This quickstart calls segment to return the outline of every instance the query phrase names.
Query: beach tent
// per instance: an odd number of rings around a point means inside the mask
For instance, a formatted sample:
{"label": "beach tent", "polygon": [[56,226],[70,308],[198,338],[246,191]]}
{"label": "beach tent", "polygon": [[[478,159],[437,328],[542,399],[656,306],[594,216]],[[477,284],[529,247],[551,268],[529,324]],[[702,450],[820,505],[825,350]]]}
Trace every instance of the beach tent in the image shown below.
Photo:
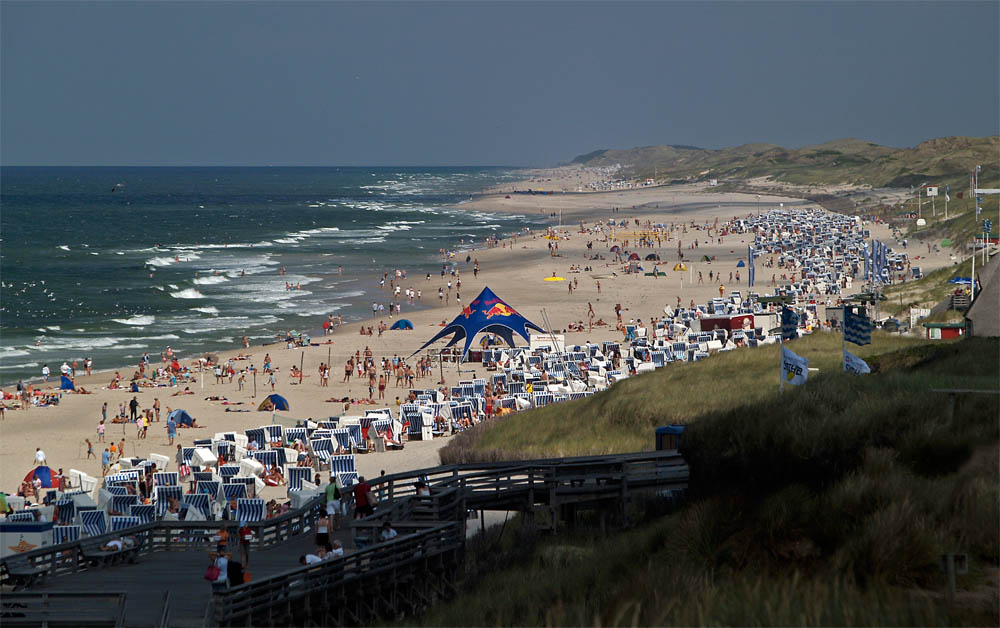
{"label": "beach tent", "polygon": [[954,277],[947,282],[949,283],[959,285],[971,285],[972,281],[970,277]]}
{"label": "beach tent", "polygon": [[186,410],[180,409],[171,411],[167,419],[172,419],[179,425],[185,425],[189,426],[193,425],[194,420]]}
{"label": "beach tent", "polygon": [[684,271],[688,270],[685,264],[681,263],[677,263],[673,268],[674,271]]}
{"label": "beach tent", "polygon": [[951,247],[952,243],[950,239],[946,239],[942,240],[941,245],[943,247]]}
{"label": "beach tent", "polygon": [[620,246],[616,245],[615,245],[610,248],[610,252],[615,253],[621,253],[622,250]]}
{"label": "beach tent", "polygon": [[636,261],[640,260],[639,254],[633,253],[629,256],[628,260],[631,261]]}
{"label": "beach tent", "polygon": [[72,380],[64,374],[61,378],[61,382],[60,389],[63,390],[68,390],[73,391],[75,390],[75,386]]}
{"label": "beach tent", "polygon": [[462,361],[465,359],[476,335],[480,333],[493,333],[500,337],[511,347],[515,346],[513,334],[517,333],[526,341],[530,341],[528,329],[546,333],[542,328],[530,322],[486,287],[477,297],[470,302],[454,320],[411,355],[417,353],[447,335],[455,334],[446,346],[451,347],[464,339],[464,347],[462,351]]}
{"label": "beach tent", "polygon": [[658,261],[661,259],[659,255],[654,253],[651,253],[645,257],[646,262],[647,261]]}
{"label": "beach tent", "polygon": [[393,324],[390,329],[393,330],[413,330],[414,327],[411,321],[407,319],[400,319]]}
{"label": "beach tent", "polygon": [[741,259],[736,266],[737,268],[744,267],[746,266],[745,261]]}
{"label": "beach tent", "polygon": [[285,398],[277,394],[271,394],[262,401],[258,408],[259,411],[268,411],[272,410],[285,411],[291,410],[289,404]]}
{"label": "beach tent", "polygon": [[543,280],[545,281],[552,282],[565,281],[565,278],[556,276],[551,276],[553,277],[548,277]]}
{"label": "beach tent", "polygon": [[41,488],[53,488],[53,474],[51,469],[47,466],[38,466],[28,472],[23,481],[29,483],[33,482],[36,477],[41,481]]}
{"label": "beach tent", "polygon": [[711,262],[712,260],[712,258],[708,255],[703,255],[702,260],[703,261],[707,262]]}

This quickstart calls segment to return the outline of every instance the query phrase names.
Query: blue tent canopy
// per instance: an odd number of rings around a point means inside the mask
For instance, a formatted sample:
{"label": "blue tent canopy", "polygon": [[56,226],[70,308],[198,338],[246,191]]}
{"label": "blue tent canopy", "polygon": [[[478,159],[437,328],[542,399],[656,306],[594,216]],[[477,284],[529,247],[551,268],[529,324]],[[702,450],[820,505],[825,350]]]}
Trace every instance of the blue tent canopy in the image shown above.
{"label": "blue tent canopy", "polygon": [[463,309],[462,313],[430,340],[418,349],[413,355],[447,335],[455,334],[446,346],[450,347],[465,339],[462,355],[462,361],[466,357],[476,335],[480,333],[493,333],[502,338],[511,347],[515,346],[513,336],[515,332],[527,341],[529,337],[529,329],[544,333],[542,328],[530,322],[486,287],[482,292]]}
{"label": "blue tent canopy", "polygon": [[277,394],[269,394],[262,402],[258,408],[261,411],[268,411],[272,409],[270,406],[273,404],[273,409],[273,410],[284,411],[288,411],[290,408],[289,404],[285,398]]}
{"label": "blue tent canopy", "polygon": [[972,281],[970,277],[954,277],[948,281],[948,283],[960,285],[971,285]]}
{"label": "blue tent canopy", "polygon": [[740,259],[736,267],[738,268],[741,267],[745,267],[746,265],[744,261],[744,260]]}
{"label": "blue tent canopy", "polygon": [[194,420],[186,410],[178,409],[170,412],[167,419],[172,419],[179,425],[186,425],[190,426],[193,425]]}
{"label": "blue tent canopy", "polygon": [[53,475],[51,468],[47,466],[38,466],[28,472],[24,479],[24,482],[33,482],[36,477],[40,480],[42,488],[53,488]]}
{"label": "blue tent canopy", "polygon": [[413,330],[414,327],[411,321],[407,319],[400,319],[393,324],[390,328],[392,330]]}
{"label": "blue tent canopy", "polygon": [[75,386],[72,380],[64,374],[61,378],[61,382],[60,389],[63,390],[68,390],[75,391]]}

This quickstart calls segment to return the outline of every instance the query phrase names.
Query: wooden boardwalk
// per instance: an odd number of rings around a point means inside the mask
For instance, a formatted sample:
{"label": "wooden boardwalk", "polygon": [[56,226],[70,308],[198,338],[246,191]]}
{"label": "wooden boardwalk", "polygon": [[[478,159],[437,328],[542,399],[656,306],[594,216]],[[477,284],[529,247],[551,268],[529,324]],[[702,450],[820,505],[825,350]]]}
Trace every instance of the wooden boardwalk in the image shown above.
{"label": "wooden boardwalk", "polygon": [[[320,496],[299,510],[255,524],[255,539],[249,562],[252,582],[212,595],[210,584],[203,579],[212,537],[220,527],[234,527],[233,522],[153,522],[128,531],[138,540],[136,563],[107,567],[96,565],[81,542],[45,547],[18,556],[16,568],[10,559],[3,560],[0,581],[10,587],[27,568],[45,575],[47,580],[29,585],[30,594],[88,592],[125,593],[124,626],[361,625],[413,614],[456,593],[464,556],[466,521],[470,511],[504,510],[524,513],[526,524],[534,525],[536,509],[547,511],[550,530],[562,522],[572,526],[579,508],[598,511],[603,528],[607,515],[626,526],[628,502],[638,492],[672,493],[686,488],[689,468],[677,452],[660,452],[436,467],[378,478],[370,483],[379,500],[375,515],[332,533],[349,549],[345,556],[307,567],[299,566],[298,557],[315,549],[313,529]],[[390,542],[377,542],[378,526],[389,520],[400,536]],[[419,479],[431,486],[431,496],[417,496],[415,487]],[[39,625],[6,616],[0,615],[2,625]],[[70,598],[52,597],[51,604],[63,613]]]}

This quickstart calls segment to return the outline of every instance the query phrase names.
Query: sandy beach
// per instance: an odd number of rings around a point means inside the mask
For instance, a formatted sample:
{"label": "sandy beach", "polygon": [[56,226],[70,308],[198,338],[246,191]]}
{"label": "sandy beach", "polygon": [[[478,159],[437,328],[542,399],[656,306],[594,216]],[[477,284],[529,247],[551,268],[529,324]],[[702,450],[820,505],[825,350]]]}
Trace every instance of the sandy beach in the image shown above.
{"label": "sandy beach", "polygon": [[[402,298],[402,316],[413,322],[413,331],[387,331],[380,336],[360,335],[359,328],[395,322],[387,316],[348,323],[331,335],[312,337],[317,346],[289,349],[282,344],[234,348],[219,355],[223,361],[242,352],[251,359],[235,362],[238,370],[251,363],[259,370],[267,353],[278,370],[274,391],[288,398],[292,410],[276,414],[286,427],[301,419],[364,414],[364,410],[395,405],[395,397],[405,398],[407,389],[388,383],[384,399],[372,405],[346,404],[331,399],[368,397],[368,385],[355,379],[343,384],[344,364],[350,356],[369,347],[375,358],[407,357],[462,311],[457,298],[468,304],[486,285],[531,321],[543,326],[543,312],[559,333],[575,321],[587,322],[589,305],[609,325],[588,331],[566,333],[567,344],[623,338],[615,328],[615,304],[624,307],[623,320],[653,318],[678,301],[702,303],[719,293],[719,284],[709,282],[708,272],[722,273],[724,290],[748,290],[746,272],[730,281],[738,260],[746,257],[747,234],[731,235],[718,242],[707,242],[704,232],[691,227],[779,207],[811,208],[816,206],[797,199],[730,193],[719,194],[702,185],[686,185],[594,193],[558,193],[549,195],[497,194],[480,197],[460,206],[465,209],[547,216],[561,239],[548,241],[538,230],[485,249],[479,241],[472,250],[458,252],[461,289],[453,277],[410,275],[399,284],[422,292],[421,305],[430,307],[416,311]],[[236,381],[217,384],[211,371],[188,385],[193,394],[175,396],[179,388],[146,388],[136,395],[142,409],[160,399],[162,421],[151,425],[146,439],[137,440],[134,424],[108,424],[106,444],[96,441],[102,403],[108,403],[109,418],[134,396],[125,389],[107,390],[113,372],[106,371],[75,380],[93,394],[64,394],[58,406],[6,412],[0,427],[0,489],[13,492],[32,466],[36,446],[42,448],[52,469],[77,469],[100,478],[100,455],[106,445],[125,439],[127,456],[174,453],[166,438],[166,408],[187,410],[202,428],[178,430],[178,443],[189,445],[195,438],[209,438],[216,432],[245,430],[272,422],[271,412],[256,412],[257,403],[272,390],[265,375],[257,374],[255,397],[252,379],[240,392]],[[667,276],[624,275],[608,249],[642,231],[633,220],[676,225],[673,238],[639,252],[660,254],[659,270]],[[431,442],[409,442],[403,451],[357,455],[357,467],[364,475],[438,465],[437,450],[449,440],[442,437]],[[442,371],[448,386],[483,372],[481,365],[447,363]],[[611,219],[629,221],[632,226],[615,229],[616,240],[604,241],[580,230]],[[924,258],[918,245],[910,251],[925,272],[951,264],[947,250]],[[769,290],[772,271],[757,262],[757,292]],[[395,268],[388,258],[361,280],[376,284],[382,272]],[[436,364],[432,376],[416,380],[415,387],[436,387],[440,373]],[[318,366],[330,360],[330,387],[321,387]],[[679,243],[688,271],[674,272]],[[891,241],[886,226],[872,226],[874,236]],[[290,376],[291,367],[301,364],[305,375],[301,382]],[[86,437],[94,444],[95,458],[86,458]],[[380,302],[389,303],[391,290],[387,281]],[[136,368],[122,366],[119,370],[126,381]],[[448,295],[448,305],[438,299],[439,287]],[[592,267],[591,271],[571,272],[573,266]],[[217,396],[243,405],[223,405]],[[543,281],[556,274],[568,281]],[[324,319],[319,317],[309,327],[318,328]],[[712,262],[699,261],[706,255],[715,258]],[[474,277],[474,260],[481,271]],[[150,354],[155,366],[160,356]],[[705,283],[696,282],[701,272]]]}

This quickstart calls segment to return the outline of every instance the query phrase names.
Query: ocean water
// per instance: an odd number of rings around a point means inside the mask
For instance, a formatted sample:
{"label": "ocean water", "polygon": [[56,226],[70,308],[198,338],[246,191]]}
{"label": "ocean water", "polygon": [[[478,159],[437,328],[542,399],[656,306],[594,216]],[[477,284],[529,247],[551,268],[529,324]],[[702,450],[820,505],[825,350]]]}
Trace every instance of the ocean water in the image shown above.
{"label": "ocean water", "polygon": [[[169,345],[184,358],[201,351],[236,347],[243,334],[258,342],[290,329],[316,333],[328,313],[340,314],[346,321],[370,318],[372,300],[387,302],[388,294],[377,287],[382,272],[405,267],[414,288],[425,288],[424,273],[441,273],[440,248],[464,249],[490,235],[502,235],[538,225],[537,218],[457,210],[454,206],[485,187],[519,178],[517,170],[493,168],[37,168],[3,167],[0,178],[0,383],[38,377],[45,362],[56,373],[61,362],[91,357],[97,370],[134,365],[146,350],[156,357]],[[286,290],[286,281],[302,289]]]}

